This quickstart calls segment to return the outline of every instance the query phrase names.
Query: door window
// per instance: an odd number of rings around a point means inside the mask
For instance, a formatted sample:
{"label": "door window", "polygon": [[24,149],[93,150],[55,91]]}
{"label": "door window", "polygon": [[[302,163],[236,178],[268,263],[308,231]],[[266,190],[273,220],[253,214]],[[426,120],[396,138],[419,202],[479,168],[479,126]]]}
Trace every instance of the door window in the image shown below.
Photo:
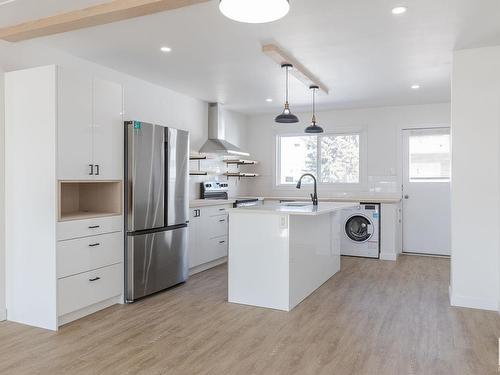
{"label": "door window", "polygon": [[412,131],[409,137],[409,178],[410,182],[427,182],[432,181],[441,182],[450,180],[451,172],[450,143],[450,133],[449,129],[438,129],[434,130],[425,130],[425,132],[418,130]]}

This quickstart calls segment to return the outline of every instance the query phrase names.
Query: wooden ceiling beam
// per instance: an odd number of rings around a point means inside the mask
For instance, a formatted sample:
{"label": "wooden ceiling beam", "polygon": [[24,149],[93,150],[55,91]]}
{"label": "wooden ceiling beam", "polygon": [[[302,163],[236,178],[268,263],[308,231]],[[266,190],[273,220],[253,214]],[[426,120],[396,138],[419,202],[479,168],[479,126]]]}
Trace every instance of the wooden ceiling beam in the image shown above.
{"label": "wooden ceiling beam", "polygon": [[113,0],[105,3],[56,15],[34,20],[11,26],[0,28],[0,39],[11,42],[16,42],[90,27],[124,20],[189,6],[210,1],[211,0]]}
{"label": "wooden ceiling beam", "polygon": [[329,88],[324,84],[297,60],[279,47],[273,44],[267,44],[262,46],[262,52],[272,59],[274,61],[281,66],[281,65],[285,63],[293,64],[293,69],[290,70],[290,74],[296,77],[300,81],[304,83],[308,87],[314,85],[318,86],[320,91],[326,94],[329,94]]}

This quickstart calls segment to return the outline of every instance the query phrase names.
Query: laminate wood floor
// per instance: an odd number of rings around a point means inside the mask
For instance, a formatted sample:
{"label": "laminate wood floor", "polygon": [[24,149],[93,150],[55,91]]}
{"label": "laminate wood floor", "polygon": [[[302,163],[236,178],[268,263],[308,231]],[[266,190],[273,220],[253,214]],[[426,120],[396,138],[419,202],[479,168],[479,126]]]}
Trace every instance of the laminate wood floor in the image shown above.
{"label": "laminate wood floor", "polygon": [[449,307],[449,260],[429,257],[401,256],[397,263],[353,258],[342,258],[342,270],[290,313],[269,310],[226,303],[226,266],[221,266],[193,277],[184,285],[129,306],[115,306],[65,326],[57,333],[6,322],[0,324],[0,374],[211,374],[215,375],[232,374],[329,374],[372,374],[383,375],[426,374],[466,374],[481,375],[498,374],[498,338],[500,334],[500,318],[497,313]]}

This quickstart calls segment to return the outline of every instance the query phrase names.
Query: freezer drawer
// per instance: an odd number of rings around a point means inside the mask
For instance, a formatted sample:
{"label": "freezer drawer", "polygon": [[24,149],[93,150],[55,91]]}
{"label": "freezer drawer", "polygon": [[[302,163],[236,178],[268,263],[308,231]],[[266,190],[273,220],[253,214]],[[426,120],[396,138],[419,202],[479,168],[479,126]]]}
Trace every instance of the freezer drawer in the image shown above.
{"label": "freezer drawer", "polygon": [[165,289],[185,281],[188,276],[187,251],[187,241],[188,231],[187,226],[181,228],[145,234],[127,236],[127,268],[126,299],[128,303],[148,295]]}

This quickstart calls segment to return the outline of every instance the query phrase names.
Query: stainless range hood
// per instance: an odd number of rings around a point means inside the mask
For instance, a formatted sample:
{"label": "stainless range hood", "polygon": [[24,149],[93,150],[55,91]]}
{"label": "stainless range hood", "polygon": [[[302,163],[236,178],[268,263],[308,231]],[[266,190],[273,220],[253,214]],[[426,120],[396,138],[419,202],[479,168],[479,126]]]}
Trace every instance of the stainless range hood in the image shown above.
{"label": "stainless range hood", "polygon": [[243,151],[238,147],[230,143],[225,140],[225,121],[222,106],[217,103],[210,103],[208,110],[208,139],[198,152],[202,153],[215,154],[230,155],[249,156],[249,154]]}

